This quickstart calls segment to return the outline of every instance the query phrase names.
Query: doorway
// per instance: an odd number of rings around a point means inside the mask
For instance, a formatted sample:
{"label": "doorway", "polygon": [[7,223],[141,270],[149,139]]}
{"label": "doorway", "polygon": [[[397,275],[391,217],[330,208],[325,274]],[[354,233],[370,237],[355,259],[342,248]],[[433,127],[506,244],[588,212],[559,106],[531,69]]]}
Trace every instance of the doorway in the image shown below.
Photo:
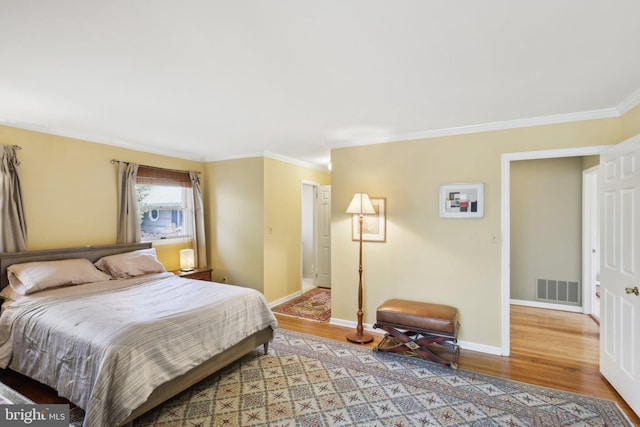
{"label": "doorway", "polygon": [[314,202],[317,185],[303,182],[302,187],[301,224],[301,258],[301,270],[302,274],[301,279],[301,292],[304,293],[316,286],[315,273],[316,264],[315,237],[315,202]]}
{"label": "doorway", "polygon": [[510,216],[511,206],[511,162],[521,160],[547,159],[554,158],[599,155],[607,146],[595,146],[564,149],[534,151],[530,152],[508,153],[502,155],[501,166],[502,187],[501,192],[501,212],[502,216],[501,233],[502,237],[501,258],[501,327],[502,347],[501,351],[503,356],[508,356],[510,352],[510,304],[511,272],[510,268],[511,262],[511,220]]}
{"label": "doorway", "polygon": [[301,187],[301,292],[304,293],[316,287],[331,288],[330,229],[331,197],[330,186],[324,186],[311,182],[302,182]]}

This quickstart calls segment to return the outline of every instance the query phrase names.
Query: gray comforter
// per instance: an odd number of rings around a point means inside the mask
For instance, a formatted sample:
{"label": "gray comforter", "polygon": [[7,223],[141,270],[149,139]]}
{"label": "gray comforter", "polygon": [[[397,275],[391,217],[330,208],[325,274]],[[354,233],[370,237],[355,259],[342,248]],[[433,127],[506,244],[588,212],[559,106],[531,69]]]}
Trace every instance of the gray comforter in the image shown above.
{"label": "gray comforter", "polygon": [[182,374],[254,333],[268,326],[277,328],[277,322],[261,293],[252,289],[180,278],[170,273],[160,273],[129,279],[108,281],[50,290],[23,297],[8,305],[0,317],[0,368],[9,367],[56,389],[59,394],[85,410],[84,425],[90,427],[119,425],[137,407],[142,404],[157,386]]}

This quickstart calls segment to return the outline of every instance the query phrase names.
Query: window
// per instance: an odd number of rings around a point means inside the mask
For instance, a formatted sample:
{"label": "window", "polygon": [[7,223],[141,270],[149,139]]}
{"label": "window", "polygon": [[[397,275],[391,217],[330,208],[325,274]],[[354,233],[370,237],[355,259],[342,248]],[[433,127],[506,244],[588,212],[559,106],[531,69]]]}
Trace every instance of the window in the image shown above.
{"label": "window", "polygon": [[153,168],[140,166],[137,173],[136,188],[142,241],[149,241],[179,238],[191,238],[193,234],[193,211],[192,202],[193,198],[191,184],[188,173]]}

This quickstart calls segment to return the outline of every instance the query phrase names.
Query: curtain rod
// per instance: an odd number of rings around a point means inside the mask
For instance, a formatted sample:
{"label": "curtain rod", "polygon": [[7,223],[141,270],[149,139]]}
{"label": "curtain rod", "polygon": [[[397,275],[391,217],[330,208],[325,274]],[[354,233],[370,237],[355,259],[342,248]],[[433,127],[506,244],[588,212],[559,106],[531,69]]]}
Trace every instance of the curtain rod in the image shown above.
{"label": "curtain rod", "polygon": [[[171,169],[154,166],[146,165],[139,165],[148,168],[163,170],[167,171],[183,173],[188,173],[192,171],[188,171],[176,169]],[[128,165],[131,162],[122,161],[115,159],[111,159],[109,163],[114,164],[120,162],[124,163]],[[193,171],[200,175],[202,173],[199,171]]]}

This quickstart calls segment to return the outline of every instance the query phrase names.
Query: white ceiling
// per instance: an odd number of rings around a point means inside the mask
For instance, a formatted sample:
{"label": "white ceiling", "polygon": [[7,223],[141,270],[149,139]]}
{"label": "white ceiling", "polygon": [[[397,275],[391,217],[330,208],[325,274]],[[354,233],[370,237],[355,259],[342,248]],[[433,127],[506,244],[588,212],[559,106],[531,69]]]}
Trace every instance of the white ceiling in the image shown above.
{"label": "white ceiling", "polygon": [[251,0],[102,0],[0,0],[0,124],[203,161],[262,155],[286,157],[317,165],[328,165],[330,148],[500,127],[615,115],[640,100],[640,2],[636,0],[540,0],[536,1],[492,0]]}

